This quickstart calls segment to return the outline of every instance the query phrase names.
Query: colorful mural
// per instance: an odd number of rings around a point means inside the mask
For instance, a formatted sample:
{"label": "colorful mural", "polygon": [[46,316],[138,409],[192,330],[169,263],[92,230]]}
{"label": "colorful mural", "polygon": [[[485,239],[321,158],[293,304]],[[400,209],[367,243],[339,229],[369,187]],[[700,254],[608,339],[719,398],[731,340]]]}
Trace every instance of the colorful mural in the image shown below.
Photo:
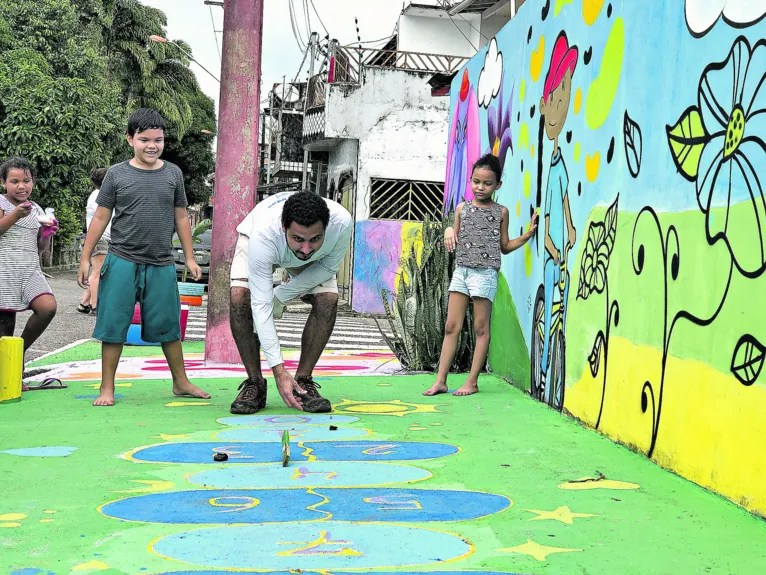
{"label": "colorful mural", "polygon": [[[472,199],[473,195],[470,186],[471,166],[480,158],[480,131],[478,107],[478,103],[475,90],[469,81],[467,69],[462,75],[457,99],[453,108],[454,112],[450,127],[447,156],[447,172],[445,184],[445,213],[453,211],[457,205],[466,199]],[[502,66],[502,57],[499,62]]]}
{"label": "colorful mural", "polygon": [[[531,213],[540,211],[540,234],[526,249],[525,258],[505,257],[492,326],[491,368],[555,409],[564,411],[695,482],[719,492],[752,511],[766,516],[766,379],[761,377],[766,351],[766,312],[758,299],[766,287],[766,172],[766,0],[675,0],[664,3],[548,0],[524,5],[514,19],[456,76],[452,88],[451,159],[473,118],[480,129],[478,149],[495,151],[504,161],[504,184],[497,199],[511,212],[511,229],[521,232]],[[463,167],[448,160],[448,183],[462,179]],[[447,196],[449,210],[465,196],[453,192]],[[470,98],[472,86],[478,86],[478,99]]]}
{"label": "colorful mural", "polygon": [[399,277],[402,272],[401,260],[409,255],[414,249],[418,259],[422,250],[421,223],[386,220],[367,220],[356,223],[354,258],[353,301],[354,310],[363,313],[384,313],[381,290],[395,292]]}

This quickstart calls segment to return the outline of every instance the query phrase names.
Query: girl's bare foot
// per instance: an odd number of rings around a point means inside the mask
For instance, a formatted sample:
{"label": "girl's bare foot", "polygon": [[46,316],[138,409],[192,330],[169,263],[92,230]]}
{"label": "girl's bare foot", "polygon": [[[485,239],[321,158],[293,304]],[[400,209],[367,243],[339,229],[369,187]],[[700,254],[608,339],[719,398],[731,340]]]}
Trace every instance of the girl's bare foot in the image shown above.
{"label": "girl's bare foot", "polygon": [[189,397],[201,399],[211,399],[211,395],[194,385],[187,379],[186,381],[179,383],[174,382],[173,387],[173,394],[182,397]]}
{"label": "girl's bare foot", "polygon": [[99,397],[93,402],[93,406],[115,406],[114,390],[114,386],[108,387],[104,387],[102,383]]}
{"label": "girl's bare foot", "polygon": [[452,394],[455,396],[467,396],[472,395],[479,392],[478,383],[469,380],[461,387]]}
{"label": "girl's bare foot", "polygon": [[448,389],[446,383],[440,382],[436,382],[432,387],[422,393],[422,395],[427,396],[434,396],[440,394],[447,393]]}

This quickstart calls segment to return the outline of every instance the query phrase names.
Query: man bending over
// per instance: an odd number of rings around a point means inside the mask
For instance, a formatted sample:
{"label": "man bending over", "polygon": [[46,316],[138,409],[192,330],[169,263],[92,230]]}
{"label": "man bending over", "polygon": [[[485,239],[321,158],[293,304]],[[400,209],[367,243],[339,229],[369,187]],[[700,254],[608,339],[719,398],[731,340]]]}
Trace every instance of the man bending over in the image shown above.
{"label": "man bending over", "polygon": [[[253,414],[266,407],[267,385],[261,370],[260,353],[261,346],[275,377],[279,394],[289,407],[312,413],[331,412],[331,402],[319,394],[320,386],[312,380],[312,372],[330,338],[336,321],[338,302],[338,288],[336,275],[349,247],[353,225],[352,216],[341,205],[309,192],[277,194],[258,204],[237,229],[239,236],[231,269],[231,329],[248,376],[231,408],[231,414]],[[285,368],[274,319],[280,319],[288,301],[299,296],[313,306],[302,335],[300,360],[294,378]],[[278,268],[286,269],[291,278],[289,283],[273,288],[273,271]]]}

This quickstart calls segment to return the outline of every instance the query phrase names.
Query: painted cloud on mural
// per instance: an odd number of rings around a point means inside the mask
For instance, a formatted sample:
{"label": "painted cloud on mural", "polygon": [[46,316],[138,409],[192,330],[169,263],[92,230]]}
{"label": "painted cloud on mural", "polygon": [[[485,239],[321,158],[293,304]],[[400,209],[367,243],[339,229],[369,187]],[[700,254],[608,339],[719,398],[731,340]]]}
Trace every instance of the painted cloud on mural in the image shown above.
{"label": "painted cloud on mural", "polygon": [[503,55],[498,49],[497,40],[493,38],[490,43],[485,57],[484,66],[480,74],[479,81],[478,90],[479,104],[486,109],[498,94],[501,88],[503,71]]}
{"label": "painted cloud on mural", "polygon": [[690,31],[695,37],[701,37],[709,32],[721,17],[729,24],[738,28],[754,25],[766,16],[766,0],[685,0],[685,11],[687,24]]}

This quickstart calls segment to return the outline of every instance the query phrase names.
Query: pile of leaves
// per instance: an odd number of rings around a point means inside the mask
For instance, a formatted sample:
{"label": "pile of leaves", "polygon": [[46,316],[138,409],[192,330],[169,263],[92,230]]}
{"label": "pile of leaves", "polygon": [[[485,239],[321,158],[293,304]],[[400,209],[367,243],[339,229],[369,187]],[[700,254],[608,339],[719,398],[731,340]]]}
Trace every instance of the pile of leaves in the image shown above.
{"label": "pile of leaves", "polygon": [[[451,216],[441,221],[437,221],[427,218],[422,227],[422,251],[419,263],[415,245],[402,261],[402,269],[395,294],[383,288],[381,295],[386,315],[393,337],[389,339],[381,328],[382,334],[402,365],[408,370],[433,372],[438,370],[447,317],[450,279],[455,267],[455,256],[449,253],[444,244],[444,231],[454,223]],[[460,335],[456,354],[451,367],[452,373],[469,371],[475,346],[475,338],[472,307],[469,306]]]}

